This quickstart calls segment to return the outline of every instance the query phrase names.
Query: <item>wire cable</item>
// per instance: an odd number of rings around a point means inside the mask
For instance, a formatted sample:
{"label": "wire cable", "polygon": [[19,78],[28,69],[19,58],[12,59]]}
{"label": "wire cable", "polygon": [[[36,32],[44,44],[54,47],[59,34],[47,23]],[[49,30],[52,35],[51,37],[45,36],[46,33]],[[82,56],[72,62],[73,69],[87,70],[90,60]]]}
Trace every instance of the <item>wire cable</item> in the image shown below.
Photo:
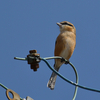
{"label": "wire cable", "polygon": [[[74,85],[75,84],[71,81],[67,79],[62,75],[50,66],[48,62],[45,60],[54,59],[62,59],[62,57],[54,56],[56,57],[43,58],[39,58],[42,60],[47,64],[49,68],[53,71],[60,77],[64,80],[68,82],[69,83]],[[77,88],[78,80],[78,75],[76,70],[74,66],[68,61],[64,59],[65,61],[66,62],[71,65],[75,73],[76,79],[75,88],[74,95],[72,100],[75,100],[77,94],[78,86]]]}
{"label": "wire cable", "polygon": [[[84,86],[77,84],[67,79],[64,79],[69,83],[70,83],[75,86],[79,86],[78,87],[83,89],[88,90],[95,92],[99,92],[100,94],[100,90],[95,89]],[[59,58],[62,59],[62,57],[55,56],[53,57],[41,58],[45,60],[51,59],[55,59]],[[73,63],[69,62],[70,65],[72,65],[73,69],[75,68],[72,64]],[[74,69],[75,72],[76,74],[77,72],[75,70]],[[55,73],[60,74],[58,72]],[[66,58],[65,61],[67,62]],[[49,67],[51,67],[50,65]],[[63,78],[62,76],[61,78]],[[53,70],[54,70],[54,69],[53,68]],[[77,75],[78,75],[79,74],[77,74]],[[59,76],[60,76],[60,75],[59,74]]]}
{"label": "wire cable", "polygon": [[8,88],[2,84],[0,82],[0,86],[7,90]]}
{"label": "wire cable", "polygon": [[[65,80],[75,86],[78,86],[80,88],[92,91],[97,92],[99,92],[100,94],[100,90],[95,89],[84,86],[77,84],[67,79]],[[46,62],[48,62],[45,60],[54,59],[59,59],[57,58],[62,59],[62,57],[56,56],[52,57],[40,58],[41,59]],[[26,61],[28,59],[26,58],[14,57],[14,59]],[[52,68],[49,64],[50,63],[45,63],[50,66],[47,66],[52,70],[56,72],[54,73],[60,74],[57,72],[53,69]],[[66,58],[65,61],[67,61]],[[68,63],[71,64],[71,63],[72,62]],[[32,58],[31,57],[31,59],[32,59]],[[34,58],[33,57],[33,59],[34,59]]]}
{"label": "wire cable", "polygon": [[[33,57],[26,58],[28,57],[24,58],[16,57],[13,58],[19,60],[28,61],[30,58],[30,60],[39,59],[45,62],[49,68],[53,71],[60,77],[64,80],[71,84],[75,86],[75,88],[74,95],[72,100],[75,100],[77,92],[78,87],[83,89],[96,92],[100,93],[100,90],[95,89],[84,86],[78,84],[78,75],[77,71],[72,63],[63,58],[58,56],[53,56],[55,57],[50,57],[42,58],[40,57],[38,58],[36,57],[37,58]],[[62,75],[53,68],[52,68],[48,62],[46,61],[51,59],[60,59],[64,61],[66,62],[64,63],[71,65],[71,66],[73,69],[75,73],[76,79],[76,83],[72,82],[74,81],[69,80]],[[0,82],[0,86],[7,90],[8,88],[2,84]],[[21,98],[20,98],[21,100],[23,99]]]}
{"label": "wire cable", "polygon": [[[100,94],[100,90],[95,89],[84,86],[77,84],[67,79],[65,80],[75,86],[79,86],[78,87],[83,89],[92,91],[97,92],[99,92]],[[45,60],[52,59],[57,59],[58,58],[62,59],[62,57],[58,57],[57,56],[53,57],[49,57],[43,59]],[[69,62],[70,65],[72,65],[73,69],[75,68],[72,64],[73,63]],[[75,70],[74,69],[75,72],[76,74],[77,72]],[[67,61],[66,58],[65,61]],[[58,72],[56,73],[60,74]],[[51,67],[51,66],[50,65],[50,67]],[[53,70],[54,70],[54,69],[53,68]],[[78,75],[79,74],[77,74],[77,75]],[[59,75],[59,76],[60,76],[61,75]],[[62,77],[61,76],[61,78],[62,78]]]}

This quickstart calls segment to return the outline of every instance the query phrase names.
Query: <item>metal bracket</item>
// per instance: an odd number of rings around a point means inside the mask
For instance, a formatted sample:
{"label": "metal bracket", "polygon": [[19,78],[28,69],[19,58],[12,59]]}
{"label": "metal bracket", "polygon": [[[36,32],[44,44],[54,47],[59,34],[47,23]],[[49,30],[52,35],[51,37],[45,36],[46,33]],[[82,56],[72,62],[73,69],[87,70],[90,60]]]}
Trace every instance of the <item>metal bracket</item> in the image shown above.
{"label": "metal bracket", "polygon": [[[10,100],[20,100],[20,98],[19,94],[18,94],[12,90],[11,89],[7,89],[6,94],[7,98]],[[13,98],[10,98],[9,93],[10,92],[13,96]]]}

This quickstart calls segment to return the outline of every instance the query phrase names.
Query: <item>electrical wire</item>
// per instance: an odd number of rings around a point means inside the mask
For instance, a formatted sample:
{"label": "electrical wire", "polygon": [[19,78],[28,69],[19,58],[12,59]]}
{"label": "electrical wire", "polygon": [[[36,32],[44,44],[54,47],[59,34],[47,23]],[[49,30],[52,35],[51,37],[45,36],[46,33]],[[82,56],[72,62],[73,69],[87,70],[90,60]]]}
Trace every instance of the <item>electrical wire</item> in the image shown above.
{"label": "electrical wire", "polygon": [[2,84],[0,82],[0,86],[7,90],[8,88]]}
{"label": "electrical wire", "polygon": [[[100,90],[95,89],[84,86],[77,84],[67,79],[65,80],[75,86],[79,86],[77,87],[84,89],[91,91],[98,92],[100,93]],[[52,57],[41,58],[43,61],[43,58],[45,62],[45,60],[54,59],[58,59],[56,58],[61,59],[62,59],[62,57],[56,56]],[[26,58],[14,57],[14,59],[26,61],[28,59]],[[58,75],[60,73],[57,72],[53,69]],[[50,67],[51,70],[53,68],[51,66],[47,66]],[[67,61],[66,58],[65,61]],[[71,64],[71,63],[72,62],[68,63]],[[48,65],[47,62],[46,64]],[[31,57],[31,59],[32,59],[32,58]],[[33,59],[34,59],[34,58],[33,57]]]}
{"label": "electrical wire", "polygon": [[[99,92],[100,94],[100,90],[95,89],[84,86],[78,84],[78,75],[77,71],[72,63],[68,61],[67,60],[62,58],[63,57],[55,56],[54,57],[50,57],[42,58],[40,57],[39,59],[45,62],[49,68],[53,71],[60,77],[67,82],[75,86],[75,88],[74,95],[72,100],[75,100],[77,92],[78,87],[83,89],[92,91],[97,92]],[[75,73],[76,79],[76,83],[75,83],[70,80],[69,80],[62,75],[50,66],[50,64],[46,61],[51,59],[62,59],[60,60],[64,59],[62,60],[66,62],[65,63],[69,64],[69,66],[70,64],[73,69]],[[15,57],[13,58],[19,60],[28,61],[30,58],[30,60],[37,59],[39,58],[35,57],[37,58],[33,57],[27,58],[28,57],[25,58]],[[2,84],[0,82],[0,86],[7,90],[8,88]],[[20,98],[21,100],[23,99],[21,98]]]}
{"label": "electrical wire", "polygon": [[[100,90],[95,89],[84,86],[78,84],[71,81],[67,79],[63,79],[65,80],[69,83],[75,86],[79,86],[78,87],[83,89],[92,91],[97,92],[99,92],[100,94]],[[54,56],[56,57],[53,57],[41,58],[45,60],[51,59],[55,59],[59,58],[62,59],[62,57]],[[72,64],[71,62],[68,63],[72,66],[75,72],[75,74],[77,75],[79,74],[76,74],[77,72],[74,68],[75,68]],[[59,74],[58,72],[54,71],[58,74],[56,75],[59,75],[59,77],[61,75],[61,79],[62,78],[64,77],[62,76],[60,73],[60,75]],[[66,58],[65,61],[67,62]],[[55,70],[53,69],[52,69],[53,71]],[[52,66],[48,66],[50,67]],[[50,69],[51,69],[52,68],[50,68]]]}
{"label": "electrical wire", "polygon": [[[40,59],[44,61],[52,71],[53,71],[60,77],[64,80],[68,82],[69,83],[74,85],[75,84],[71,81],[67,79],[62,75],[58,72],[52,68],[46,60],[53,59],[62,59],[62,57],[55,56],[55,57],[41,58]],[[75,88],[74,95],[72,100],[75,100],[77,94],[78,86],[77,87],[78,81],[78,76],[77,72],[75,68],[72,64],[73,63],[71,63],[68,61],[64,59],[65,61],[66,62],[71,65],[75,73],[76,78],[76,82],[75,85],[76,83]]]}

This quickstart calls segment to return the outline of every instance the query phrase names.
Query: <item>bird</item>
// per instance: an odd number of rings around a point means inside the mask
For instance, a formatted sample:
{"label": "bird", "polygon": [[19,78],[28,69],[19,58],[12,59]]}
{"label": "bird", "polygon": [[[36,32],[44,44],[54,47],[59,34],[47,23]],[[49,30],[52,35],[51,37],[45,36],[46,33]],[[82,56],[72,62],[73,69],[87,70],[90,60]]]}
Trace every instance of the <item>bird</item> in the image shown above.
{"label": "bird", "polygon": [[[69,61],[69,60],[73,53],[76,45],[76,30],[75,26],[71,23],[67,21],[61,21],[63,22],[59,22],[55,23],[59,26],[60,32],[60,33],[57,38],[55,44],[54,56],[59,56]],[[47,87],[51,89],[52,90],[54,89],[57,76],[58,75],[54,72],[52,72],[51,76],[47,84]],[[62,64],[63,64],[65,63],[60,60],[62,59],[55,59],[54,65],[54,69],[57,71],[59,71],[59,67],[60,68]]]}

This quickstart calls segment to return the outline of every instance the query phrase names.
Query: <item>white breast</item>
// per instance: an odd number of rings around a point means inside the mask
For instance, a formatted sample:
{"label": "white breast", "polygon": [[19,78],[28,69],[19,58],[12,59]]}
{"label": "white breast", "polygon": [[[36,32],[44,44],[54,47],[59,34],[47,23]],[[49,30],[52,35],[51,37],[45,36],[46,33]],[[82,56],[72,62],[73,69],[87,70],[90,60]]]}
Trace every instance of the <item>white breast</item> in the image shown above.
{"label": "white breast", "polygon": [[[67,58],[69,54],[71,49],[73,49],[70,47],[74,45],[74,43],[70,40],[72,39],[66,39],[66,43],[65,48],[61,54],[60,56],[64,58]],[[63,45],[63,44],[62,43],[62,45]]]}

